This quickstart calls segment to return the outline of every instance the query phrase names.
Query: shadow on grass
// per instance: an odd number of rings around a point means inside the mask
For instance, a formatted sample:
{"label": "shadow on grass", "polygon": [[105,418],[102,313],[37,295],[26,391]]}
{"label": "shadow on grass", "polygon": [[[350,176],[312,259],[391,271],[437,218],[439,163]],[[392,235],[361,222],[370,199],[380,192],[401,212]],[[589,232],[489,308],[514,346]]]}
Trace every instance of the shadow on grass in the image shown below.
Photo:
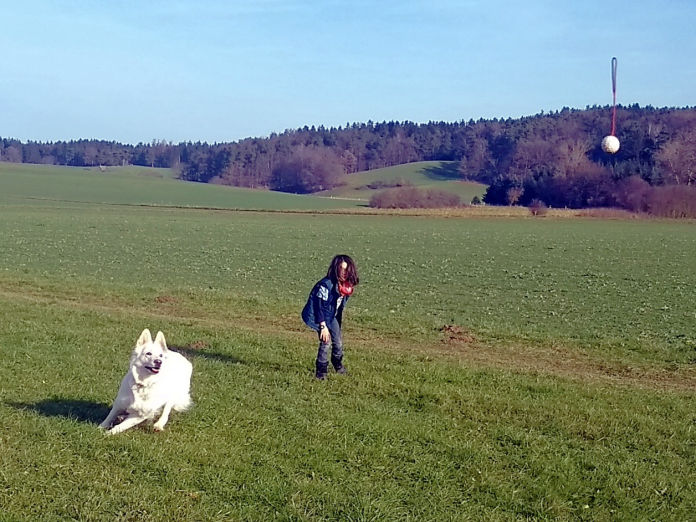
{"label": "shadow on grass", "polygon": [[458,171],[458,162],[442,162],[437,166],[426,167],[422,171],[427,178],[438,181],[461,180],[462,176]]}
{"label": "shadow on grass", "polygon": [[41,400],[36,403],[19,403],[7,402],[6,404],[17,409],[33,411],[47,417],[62,417],[95,424],[99,424],[106,417],[110,410],[110,405],[83,400],[59,398]]}
{"label": "shadow on grass", "polygon": [[243,360],[234,356],[230,355],[207,351],[204,347],[180,346],[171,346],[170,344],[169,348],[189,358],[195,358],[211,360],[231,364],[246,364]]}

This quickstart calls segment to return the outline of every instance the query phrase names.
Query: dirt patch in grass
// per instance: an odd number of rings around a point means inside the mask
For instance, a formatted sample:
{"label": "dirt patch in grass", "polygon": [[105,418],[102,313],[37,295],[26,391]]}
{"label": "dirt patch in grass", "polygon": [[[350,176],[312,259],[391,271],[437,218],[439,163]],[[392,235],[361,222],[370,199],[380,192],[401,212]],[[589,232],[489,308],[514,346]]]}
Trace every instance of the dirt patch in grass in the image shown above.
{"label": "dirt patch in grass", "polygon": [[441,330],[443,333],[443,337],[442,342],[448,345],[470,344],[477,342],[476,337],[466,328],[456,325],[444,325]]}
{"label": "dirt patch in grass", "polygon": [[[349,329],[347,333],[354,349],[400,353],[407,352],[452,359],[469,367],[488,368],[520,373],[556,376],[578,381],[667,390],[696,392],[696,369],[693,365],[669,367],[651,365],[639,366],[601,358],[576,347],[512,344],[486,344],[465,328],[457,325],[444,325],[441,329],[441,339],[430,342],[413,342],[403,339],[387,338],[374,332]],[[219,318],[199,317],[182,309],[175,313],[146,309],[139,309],[112,302],[102,302],[92,296],[75,300],[73,296],[49,295],[36,288],[23,288],[22,291],[0,290],[0,298],[88,311],[98,310],[115,315],[139,316],[169,321],[180,321],[214,328],[252,331],[258,334],[296,340],[300,337],[310,342],[311,337],[307,329],[298,324],[295,317],[282,317],[265,318],[240,316]],[[186,350],[201,351],[210,345],[204,340],[197,340],[185,347]]]}
{"label": "dirt patch in grass", "polygon": [[207,342],[202,340],[198,340],[188,344],[187,348],[191,350],[202,350],[209,347],[211,345]]}
{"label": "dirt patch in grass", "polygon": [[161,296],[157,296],[154,301],[161,304],[166,303],[176,303],[177,299],[173,296],[165,295]]}
{"label": "dirt patch in grass", "polygon": [[622,209],[614,208],[591,208],[589,209],[581,209],[576,211],[576,215],[579,217],[585,217],[603,219],[648,219],[651,217],[647,215],[642,215]]}
{"label": "dirt patch in grass", "polygon": [[457,336],[445,338],[439,345],[391,345],[396,349],[405,349],[423,352],[431,356],[437,354],[456,358],[468,366],[499,369],[513,372],[556,376],[584,382],[602,383],[645,388],[696,392],[696,367],[680,367],[670,368],[650,366],[634,366],[618,361],[601,360],[576,347],[571,348],[559,346],[544,347],[518,344],[498,345],[491,345],[471,340],[465,333],[462,339]]}

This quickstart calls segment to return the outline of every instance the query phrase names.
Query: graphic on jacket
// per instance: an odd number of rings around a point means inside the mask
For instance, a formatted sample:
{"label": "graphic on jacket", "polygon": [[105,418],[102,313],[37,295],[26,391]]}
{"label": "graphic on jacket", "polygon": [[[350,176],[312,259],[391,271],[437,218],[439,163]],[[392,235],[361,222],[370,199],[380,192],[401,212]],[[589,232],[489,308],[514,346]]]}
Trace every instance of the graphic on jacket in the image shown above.
{"label": "graphic on jacket", "polygon": [[330,278],[324,278],[316,283],[309,295],[306,303],[302,311],[302,320],[312,329],[318,329],[321,322],[331,321],[336,318],[340,326],[342,319],[342,313],[348,300],[348,296],[341,296],[336,285],[334,285]]}

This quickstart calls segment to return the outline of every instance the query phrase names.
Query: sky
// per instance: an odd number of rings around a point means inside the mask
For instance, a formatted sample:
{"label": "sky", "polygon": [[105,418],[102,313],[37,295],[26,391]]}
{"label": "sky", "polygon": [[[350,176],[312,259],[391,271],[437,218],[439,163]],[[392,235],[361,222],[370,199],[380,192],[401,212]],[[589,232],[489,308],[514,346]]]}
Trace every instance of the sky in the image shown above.
{"label": "sky", "polygon": [[133,144],[164,140],[171,142],[231,142],[307,126],[344,127],[348,124],[387,121],[455,121],[528,116],[560,109],[612,104],[611,57],[617,57],[617,104],[662,107],[696,106],[696,3],[692,0],[537,1],[467,0],[251,0],[247,1],[181,0],[24,0],[0,4],[0,137],[43,142],[78,139],[99,139]]}

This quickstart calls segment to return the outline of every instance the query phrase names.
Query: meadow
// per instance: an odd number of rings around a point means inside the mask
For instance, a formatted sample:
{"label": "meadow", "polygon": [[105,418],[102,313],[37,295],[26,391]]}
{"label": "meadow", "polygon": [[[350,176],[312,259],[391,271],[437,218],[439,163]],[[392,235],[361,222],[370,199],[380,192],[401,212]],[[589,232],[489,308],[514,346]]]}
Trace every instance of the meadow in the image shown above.
{"label": "meadow", "polygon": [[481,199],[485,193],[486,186],[476,182],[462,181],[460,175],[457,170],[458,162],[450,161],[422,161],[407,164],[355,173],[347,177],[345,184],[318,194],[367,201],[382,189],[370,187],[381,183],[387,186],[393,186],[397,183],[410,185],[422,189],[435,189],[456,194],[460,197],[462,203],[469,204],[475,196]]}
{"label": "meadow", "polygon": [[[688,520],[696,508],[696,416],[693,405],[696,382],[696,313],[694,307],[696,228],[692,222],[580,219],[410,216],[216,210],[211,202],[156,207],[142,202],[150,182],[168,182],[165,177],[135,175],[120,195],[96,184],[82,198],[35,199],[32,188],[0,173],[0,354],[0,519],[15,520],[530,520]],[[163,434],[144,426],[111,438],[96,427],[107,414],[137,337],[144,327],[164,331],[170,345],[193,360],[193,410],[173,416]],[[357,260],[362,280],[345,315],[346,362],[352,375],[317,382],[312,377],[315,341],[298,316],[310,288],[337,252],[348,252]],[[228,198],[237,191],[220,187]]]}
{"label": "meadow", "polygon": [[162,169],[132,166],[126,167],[108,167],[103,172],[97,167],[83,168],[25,164],[15,164],[0,162],[0,204],[14,205],[29,202],[34,205],[56,201],[78,203],[96,203],[108,205],[141,206],[167,206],[176,207],[251,210],[261,208],[277,210],[303,209],[324,210],[358,206],[360,202],[340,201],[327,197],[311,197],[300,195],[185,182],[178,180],[170,169]]}

